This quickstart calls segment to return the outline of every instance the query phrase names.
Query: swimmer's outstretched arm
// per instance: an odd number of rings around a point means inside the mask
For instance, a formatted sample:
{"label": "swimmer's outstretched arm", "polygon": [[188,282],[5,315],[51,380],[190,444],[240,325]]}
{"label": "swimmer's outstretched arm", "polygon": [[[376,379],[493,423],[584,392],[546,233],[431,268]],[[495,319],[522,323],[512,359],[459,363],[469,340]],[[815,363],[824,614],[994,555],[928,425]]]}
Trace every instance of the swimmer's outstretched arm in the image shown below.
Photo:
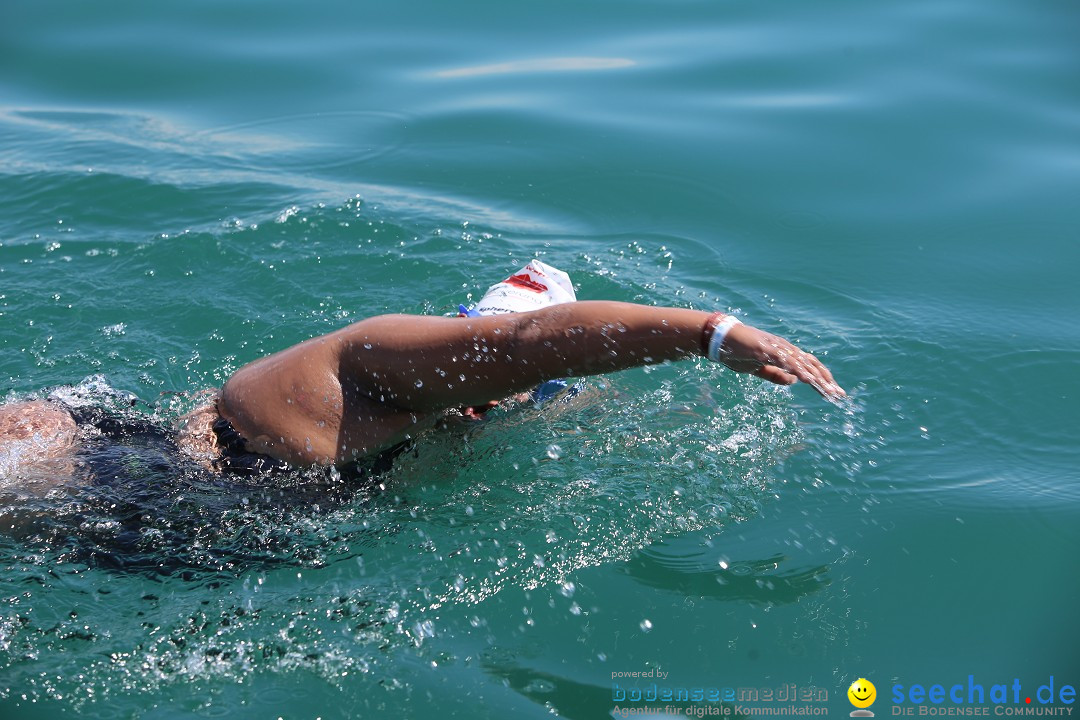
{"label": "swimmer's outstretched arm", "polygon": [[[215,409],[246,439],[246,448],[298,464],[342,464],[405,439],[445,409],[484,405],[532,388],[545,380],[597,374],[700,355],[713,315],[699,311],[600,301],[557,304],[538,311],[471,318],[394,315],[370,318],[249,363],[237,371],[223,387]],[[724,337],[719,358],[733,370],[752,373],[777,384],[808,383],[827,398],[839,398],[845,394],[819,360],[778,337],[746,325],[734,325]]]}
{"label": "swimmer's outstretched arm", "polygon": [[[552,378],[592,375],[702,355],[702,338],[711,314],[700,311],[605,301],[583,301],[552,306],[538,311],[471,318],[389,315],[364,320],[333,334],[340,343],[340,380],[354,383],[370,398],[408,410],[427,411],[481,404],[524,391]],[[780,385],[804,381],[825,397],[840,398],[845,393],[818,359],[783,339],[747,325],[736,325],[727,333],[722,346],[722,361],[737,372],[748,372]]]}

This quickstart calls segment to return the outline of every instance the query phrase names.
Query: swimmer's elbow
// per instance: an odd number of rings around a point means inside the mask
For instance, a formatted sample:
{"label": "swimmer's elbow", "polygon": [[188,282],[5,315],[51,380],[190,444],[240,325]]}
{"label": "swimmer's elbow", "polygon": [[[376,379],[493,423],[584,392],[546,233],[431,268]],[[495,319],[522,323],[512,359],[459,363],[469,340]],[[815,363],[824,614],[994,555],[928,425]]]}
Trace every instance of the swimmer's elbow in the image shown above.
{"label": "swimmer's elbow", "polygon": [[533,379],[543,381],[564,377],[596,374],[604,370],[598,367],[593,367],[586,346],[586,334],[582,325],[576,321],[569,305],[560,305],[533,312],[521,313],[515,317],[507,353],[511,357],[527,361],[539,372],[539,376]]}

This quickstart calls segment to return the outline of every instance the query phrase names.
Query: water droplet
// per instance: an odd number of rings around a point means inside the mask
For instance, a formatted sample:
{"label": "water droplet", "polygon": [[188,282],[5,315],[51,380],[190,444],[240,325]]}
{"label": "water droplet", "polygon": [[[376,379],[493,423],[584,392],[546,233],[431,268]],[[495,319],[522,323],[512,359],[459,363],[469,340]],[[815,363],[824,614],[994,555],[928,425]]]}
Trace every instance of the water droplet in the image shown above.
{"label": "water droplet", "polygon": [[417,380],[415,383],[415,387],[420,388],[424,387],[423,386],[423,381],[421,380]]}
{"label": "water droplet", "polygon": [[553,460],[557,460],[561,458],[562,449],[558,444],[553,444],[548,446],[546,453],[547,457]]}
{"label": "water droplet", "polygon": [[652,630],[653,626],[652,622],[648,619],[643,619],[640,624],[640,627],[643,632],[649,632]]}

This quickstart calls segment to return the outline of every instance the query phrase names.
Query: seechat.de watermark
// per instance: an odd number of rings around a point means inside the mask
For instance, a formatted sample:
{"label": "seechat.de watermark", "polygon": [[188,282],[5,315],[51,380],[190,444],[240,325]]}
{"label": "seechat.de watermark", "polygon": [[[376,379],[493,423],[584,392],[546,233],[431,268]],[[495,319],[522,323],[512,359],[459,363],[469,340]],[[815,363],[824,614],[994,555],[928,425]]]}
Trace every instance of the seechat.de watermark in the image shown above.
{"label": "seechat.de watermark", "polygon": [[[955,678],[949,682],[915,683],[895,683],[890,690],[891,705],[887,711],[879,707],[878,713],[891,716],[959,716],[963,717],[990,716],[1004,717],[1017,716],[1071,716],[1076,697],[1075,687],[1050,676],[1046,682],[1037,686],[1022,684],[1018,677],[1006,682],[983,683],[970,673],[965,679]],[[875,685],[861,676],[848,687],[848,698],[854,708],[850,717],[876,717],[872,707],[878,698]]]}
{"label": "seechat.de watermark", "polygon": [[968,674],[965,680],[939,683],[894,684],[891,689],[892,715],[903,716],[1071,716],[1076,698],[1075,686],[1056,680],[1053,675],[1033,689],[1031,684],[1024,686],[1018,677],[1006,682],[985,683]]}

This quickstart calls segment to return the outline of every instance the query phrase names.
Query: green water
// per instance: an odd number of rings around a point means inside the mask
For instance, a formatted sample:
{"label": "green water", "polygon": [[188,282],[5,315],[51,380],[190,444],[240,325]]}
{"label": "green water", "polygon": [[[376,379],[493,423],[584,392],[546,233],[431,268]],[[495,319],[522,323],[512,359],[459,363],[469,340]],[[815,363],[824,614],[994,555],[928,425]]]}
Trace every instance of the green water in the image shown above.
{"label": "green water", "polygon": [[479,426],[429,434],[382,479],[384,488],[218,482],[165,472],[133,452],[115,483],[59,497],[26,497],[2,484],[6,515],[39,530],[0,536],[0,716],[7,717],[611,717],[613,673],[662,668],[673,687],[825,687],[830,717],[847,716],[846,686],[862,675],[878,685],[877,716],[890,714],[892,684],[1012,683],[1080,683],[1076,370],[1080,354],[1077,291],[1080,173],[1079,10],[1065,0],[847,3],[623,2],[492,3],[89,3],[10,1],[0,12],[0,393],[18,399],[69,385],[132,392],[168,419],[191,403],[170,393],[219,385],[236,367],[263,354],[378,312],[447,313],[535,254],[572,274],[580,297],[728,309],[821,355],[855,398],[851,408],[829,406],[804,387],[780,390],[699,362],[595,378],[570,404],[505,412]]}

